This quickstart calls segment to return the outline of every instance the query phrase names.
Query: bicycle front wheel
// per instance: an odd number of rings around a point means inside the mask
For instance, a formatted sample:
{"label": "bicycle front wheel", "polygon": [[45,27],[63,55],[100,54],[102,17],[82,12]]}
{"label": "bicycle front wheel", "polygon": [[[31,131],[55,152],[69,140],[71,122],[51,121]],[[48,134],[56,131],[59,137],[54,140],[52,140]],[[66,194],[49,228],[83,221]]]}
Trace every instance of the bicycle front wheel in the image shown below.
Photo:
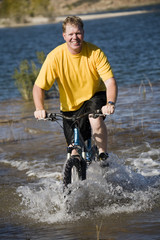
{"label": "bicycle front wheel", "polygon": [[67,161],[64,168],[63,179],[64,188],[65,187],[69,186],[68,185],[80,180],[85,180],[86,178],[86,163],[84,159],[79,159],[79,157],[71,156]]}

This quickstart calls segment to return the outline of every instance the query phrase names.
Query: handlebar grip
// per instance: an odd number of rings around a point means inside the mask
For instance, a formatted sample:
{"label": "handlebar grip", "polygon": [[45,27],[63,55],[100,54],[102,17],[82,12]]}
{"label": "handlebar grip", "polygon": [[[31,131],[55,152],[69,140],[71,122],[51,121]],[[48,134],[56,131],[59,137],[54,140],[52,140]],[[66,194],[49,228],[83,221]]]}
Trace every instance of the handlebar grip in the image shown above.
{"label": "handlebar grip", "polygon": [[46,116],[44,120],[46,120],[55,121],[56,119],[56,114],[48,113],[46,113]]}

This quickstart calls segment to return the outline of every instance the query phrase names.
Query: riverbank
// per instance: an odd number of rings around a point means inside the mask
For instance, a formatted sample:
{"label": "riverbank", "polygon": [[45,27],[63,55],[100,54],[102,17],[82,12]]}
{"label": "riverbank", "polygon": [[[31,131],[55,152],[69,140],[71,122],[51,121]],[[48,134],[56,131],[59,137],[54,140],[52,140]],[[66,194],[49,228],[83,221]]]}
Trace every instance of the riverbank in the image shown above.
{"label": "riverbank", "polygon": [[[16,23],[10,19],[8,18],[6,18],[0,19],[0,28],[13,27],[19,27],[30,26],[47,24],[51,24],[63,21],[65,18],[67,14],[65,15],[60,15],[53,18],[46,17],[42,16],[32,17],[27,17],[25,20],[25,22]],[[156,5],[152,7],[154,8],[149,9],[137,10],[132,10],[132,8],[126,10],[120,11],[121,10],[114,12],[98,13],[89,13],[85,14],[79,13],[81,14],[75,14],[82,18],[82,20],[90,20],[97,19],[108,18],[124,16],[130,15],[143,14],[158,11],[160,11],[160,9],[158,9],[157,10]],[[74,10],[73,13],[74,15]],[[82,12],[84,12],[83,10]],[[69,13],[68,15],[70,15]]]}
{"label": "riverbank", "polygon": [[[111,13],[91,14],[83,15],[79,15],[82,19],[83,20],[90,20],[97,19],[110,18],[115,17],[126,16],[133,15],[142,14],[149,13],[154,11],[156,10],[134,10],[136,11],[131,11],[119,12]],[[65,16],[61,16],[63,17],[58,17],[56,18],[56,22],[59,22],[64,20],[65,18]]]}

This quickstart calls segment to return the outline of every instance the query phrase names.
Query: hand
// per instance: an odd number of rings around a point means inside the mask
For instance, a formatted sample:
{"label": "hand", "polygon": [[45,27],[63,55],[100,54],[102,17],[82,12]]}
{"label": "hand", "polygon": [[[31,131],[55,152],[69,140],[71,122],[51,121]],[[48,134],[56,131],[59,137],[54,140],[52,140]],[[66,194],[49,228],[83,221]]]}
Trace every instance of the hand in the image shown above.
{"label": "hand", "polygon": [[101,112],[105,115],[108,115],[113,114],[115,110],[115,106],[110,104],[106,104],[108,105],[103,106],[101,110],[103,111]]}
{"label": "hand", "polygon": [[36,110],[34,113],[35,118],[40,120],[41,119],[45,119],[46,117],[46,112],[43,108],[43,110]]}

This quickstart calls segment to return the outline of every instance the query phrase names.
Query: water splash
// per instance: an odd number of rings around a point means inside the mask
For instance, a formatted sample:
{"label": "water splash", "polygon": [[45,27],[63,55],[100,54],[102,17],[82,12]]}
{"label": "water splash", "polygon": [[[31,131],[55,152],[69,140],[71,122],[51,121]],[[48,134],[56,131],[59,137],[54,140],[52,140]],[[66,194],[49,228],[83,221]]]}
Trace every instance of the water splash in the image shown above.
{"label": "water splash", "polygon": [[87,180],[70,185],[68,190],[71,194],[63,193],[62,181],[57,176],[61,174],[60,172],[51,176],[47,175],[36,182],[38,183],[31,183],[25,186],[21,186],[16,190],[22,199],[23,210],[23,214],[28,216],[33,219],[40,222],[54,223],[58,222],[75,221],[84,217],[87,218],[98,216],[106,216],[114,213],[144,211],[153,207],[156,201],[160,196],[158,187],[160,182],[158,176],[151,176],[153,177],[144,176],[139,172],[135,171],[131,166],[125,164],[124,160],[113,154],[110,155],[110,165],[109,169],[103,169],[96,163],[92,163],[88,169]]}

